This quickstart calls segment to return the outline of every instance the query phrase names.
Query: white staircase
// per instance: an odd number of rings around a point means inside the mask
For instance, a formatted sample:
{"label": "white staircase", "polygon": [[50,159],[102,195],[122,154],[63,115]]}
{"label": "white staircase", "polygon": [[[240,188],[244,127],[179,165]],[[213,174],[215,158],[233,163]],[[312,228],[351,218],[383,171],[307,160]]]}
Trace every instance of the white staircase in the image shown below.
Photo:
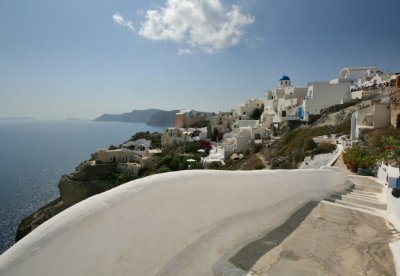
{"label": "white staircase", "polygon": [[340,193],[335,193],[324,199],[322,202],[329,205],[349,209],[383,217],[385,214],[387,208],[385,194],[386,187],[382,184],[378,182],[375,178],[370,177],[356,176],[349,176],[350,180],[353,184],[352,188],[349,189]]}

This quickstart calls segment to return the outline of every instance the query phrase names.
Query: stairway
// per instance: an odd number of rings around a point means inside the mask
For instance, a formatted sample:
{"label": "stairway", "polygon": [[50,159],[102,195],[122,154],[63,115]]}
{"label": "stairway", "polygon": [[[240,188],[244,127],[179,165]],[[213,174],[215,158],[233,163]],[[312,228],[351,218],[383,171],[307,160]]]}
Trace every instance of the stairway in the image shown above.
{"label": "stairway", "polygon": [[[332,194],[313,207],[306,217],[299,220],[288,219],[285,223],[269,232],[264,236],[240,250],[236,256],[231,259],[236,268],[243,269],[247,275],[347,275],[395,275],[395,268],[389,244],[400,238],[400,233],[387,221],[386,212],[386,186],[378,182],[377,178],[353,175],[347,175],[352,187],[342,192]],[[254,257],[249,266],[243,265],[243,260],[247,261]]]}
{"label": "stairway", "polygon": [[351,188],[340,193],[335,193],[324,199],[322,203],[344,208],[346,208],[366,213],[383,217],[387,208],[385,195],[384,190],[385,190],[385,186],[372,177],[355,176],[349,175],[349,180],[353,184]]}

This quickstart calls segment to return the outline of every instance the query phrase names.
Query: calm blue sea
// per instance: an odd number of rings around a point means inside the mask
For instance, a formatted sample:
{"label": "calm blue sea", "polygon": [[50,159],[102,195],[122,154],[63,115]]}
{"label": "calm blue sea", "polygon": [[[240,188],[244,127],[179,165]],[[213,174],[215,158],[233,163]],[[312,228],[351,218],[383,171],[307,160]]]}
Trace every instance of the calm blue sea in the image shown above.
{"label": "calm blue sea", "polygon": [[24,218],[59,196],[57,185],[61,175],[72,172],[80,162],[89,158],[91,153],[102,147],[107,147],[112,144],[117,145],[131,137],[135,132],[148,130],[163,132],[163,127],[152,127],[142,123],[92,122],[93,121],[74,120],[68,121],[9,120],[0,122],[0,254],[13,245],[18,224]]}

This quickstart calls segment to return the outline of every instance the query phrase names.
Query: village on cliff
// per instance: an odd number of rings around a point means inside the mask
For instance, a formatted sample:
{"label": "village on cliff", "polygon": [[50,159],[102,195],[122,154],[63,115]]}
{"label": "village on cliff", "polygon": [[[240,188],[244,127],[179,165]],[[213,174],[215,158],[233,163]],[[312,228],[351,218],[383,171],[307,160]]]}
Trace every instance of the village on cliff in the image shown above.
{"label": "village on cliff", "polygon": [[[230,112],[208,113],[185,109],[177,113],[175,117],[175,126],[166,129],[161,139],[161,148],[154,148],[149,139],[141,139],[126,142],[119,148],[97,150],[93,164],[117,163],[119,171],[132,173],[137,175],[140,169],[149,167],[160,158],[163,148],[169,145],[189,143],[196,141],[213,141],[205,157],[203,148],[198,150],[204,154],[200,161],[204,168],[209,168],[213,163],[223,168],[226,158],[238,159],[255,144],[262,144],[272,140],[280,139],[280,128],[289,122],[296,122],[306,124],[310,124],[321,118],[321,112],[328,108],[346,106],[362,102],[362,108],[351,114],[351,134],[347,137],[341,137],[344,146],[350,146],[356,143],[361,132],[368,129],[377,129],[392,126],[398,128],[400,124],[400,116],[399,97],[396,93],[395,87],[400,83],[400,74],[391,72],[384,72],[375,66],[370,67],[350,67],[340,70],[338,77],[329,81],[316,81],[310,82],[304,87],[296,87],[292,85],[292,79],[288,76],[284,75],[279,79],[276,88],[266,91],[264,97],[248,99],[245,103],[233,108]],[[197,162],[189,158],[188,162]]]}

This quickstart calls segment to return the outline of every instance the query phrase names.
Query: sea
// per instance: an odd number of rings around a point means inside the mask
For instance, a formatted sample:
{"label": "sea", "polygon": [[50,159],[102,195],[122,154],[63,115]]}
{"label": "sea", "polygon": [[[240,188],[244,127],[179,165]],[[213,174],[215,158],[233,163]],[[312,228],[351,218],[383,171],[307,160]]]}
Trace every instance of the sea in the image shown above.
{"label": "sea", "polygon": [[34,212],[39,208],[60,196],[57,184],[61,176],[73,172],[82,161],[90,158],[90,154],[94,152],[99,148],[107,148],[111,145],[118,145],[127,140],[135,133],[140,131],[163,132],[164,127],[155,127],[142,123],[98,122],[82,120],[0,120],[0,254],[13,245],[17,228],[21,220]]}

